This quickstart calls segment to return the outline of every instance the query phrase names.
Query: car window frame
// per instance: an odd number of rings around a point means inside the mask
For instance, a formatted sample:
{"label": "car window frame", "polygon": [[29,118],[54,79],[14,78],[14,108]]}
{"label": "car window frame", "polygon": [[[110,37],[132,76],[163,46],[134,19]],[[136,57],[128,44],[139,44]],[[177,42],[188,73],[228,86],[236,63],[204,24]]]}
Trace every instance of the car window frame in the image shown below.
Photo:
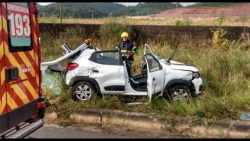
{"label": "car window frame", "polygon": [[[116,50],[106,50],[104,51],[97,51],[93,52],[89,59],[89,60],[98,64],[105,65],[112,65],[119,66],[123,66],[121,55],[121,52]],[[97,62],[96,61],[96,54],[99,53],[105,53],[106,52],[114,52],[118,53],[118,57],[119,57],[117,64],[104,64]]]}
{"label": "car window frame", "polygon": [[[156,60],[156,56],[155,58],[152,54],[145,54],[144,56],[147,61],[147,66],[149,70],[149,72],[153,72],[157,71],[162,70],[162,66],[158,60],[157,58]],[[151,70],[148,65],[148,60],[146,56],[152,56],[153,58],[154,59],[155,59],[158,64],[159,65],[159,69],[152,71]]]}

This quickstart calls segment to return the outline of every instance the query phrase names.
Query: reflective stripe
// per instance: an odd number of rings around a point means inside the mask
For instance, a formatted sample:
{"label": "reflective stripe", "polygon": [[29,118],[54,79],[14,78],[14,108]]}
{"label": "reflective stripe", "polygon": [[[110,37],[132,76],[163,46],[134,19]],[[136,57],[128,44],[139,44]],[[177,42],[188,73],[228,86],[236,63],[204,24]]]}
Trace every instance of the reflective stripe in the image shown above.
{"label": "reflective stripe", "polygon": [[129,51],[127,50],[121,50],[122,53],[127,53]]}
{"label": "reflective stripe", "polygon": [[7,102],[10,108],[13,109],[17,108],[18,106],[14,100],[12,98],[8,92],[7,97],[7,101],[9,102]]}
{"label": "reflective stripe", "polygon": [[4,111],[6,104],[6,93],[3,93],[2,100],[1,98],[0,105],[1,103],[0,110],[1,115]]}

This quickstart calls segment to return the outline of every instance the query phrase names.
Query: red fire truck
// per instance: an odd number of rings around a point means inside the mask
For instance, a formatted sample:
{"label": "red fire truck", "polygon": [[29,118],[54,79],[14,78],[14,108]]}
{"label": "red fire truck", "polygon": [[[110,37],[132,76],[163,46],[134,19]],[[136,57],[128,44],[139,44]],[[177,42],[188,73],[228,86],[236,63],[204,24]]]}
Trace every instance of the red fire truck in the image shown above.
{"label": "red fire truck", "polygon": [[43,126],[43,120],[45,112],[45,99],[42,94],[41,83],[41,71],[40,66],[41,60],[40,37],[38,19],[38,11],[36,3],[31,2],[27,3],[23,2],[13,3],[15,2],[1,2],[0,5],[0,138],[22,138]]}

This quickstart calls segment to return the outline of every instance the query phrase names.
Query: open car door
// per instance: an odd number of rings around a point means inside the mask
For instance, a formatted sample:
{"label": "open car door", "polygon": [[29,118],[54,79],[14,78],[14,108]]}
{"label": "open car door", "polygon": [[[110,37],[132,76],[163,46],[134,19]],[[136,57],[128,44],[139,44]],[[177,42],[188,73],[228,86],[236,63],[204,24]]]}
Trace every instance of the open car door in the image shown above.
{"label": "open car door", "polygon": [[[149,100],[150,102],[152,98],[153,93],[154,94],[160,94],[164,89],[164,83],[165,79],[164,74],[164,70],[163,70],[161,65],[158,61],[153,55],[153,53],[150,47],[146,44],[145,43],[144,54],[143,58],[146,62],[147,68],[147,89]],[[147,53],[147,49],[149,49],[150,53]]]}

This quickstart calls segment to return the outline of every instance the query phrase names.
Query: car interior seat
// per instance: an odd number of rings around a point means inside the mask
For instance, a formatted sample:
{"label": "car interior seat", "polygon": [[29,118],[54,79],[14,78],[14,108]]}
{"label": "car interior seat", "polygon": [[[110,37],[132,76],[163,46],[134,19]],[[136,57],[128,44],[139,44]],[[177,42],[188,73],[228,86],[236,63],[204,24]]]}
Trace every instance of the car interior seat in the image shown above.
{"label": "car interior seat", "polygon": [[131,85],[135,90],[144,91],[146,90],[147,82],[147,65],[145,61],[143,59],[141,67],[141,74],[134,76],[131,75],[129,78],[131,83]]}

